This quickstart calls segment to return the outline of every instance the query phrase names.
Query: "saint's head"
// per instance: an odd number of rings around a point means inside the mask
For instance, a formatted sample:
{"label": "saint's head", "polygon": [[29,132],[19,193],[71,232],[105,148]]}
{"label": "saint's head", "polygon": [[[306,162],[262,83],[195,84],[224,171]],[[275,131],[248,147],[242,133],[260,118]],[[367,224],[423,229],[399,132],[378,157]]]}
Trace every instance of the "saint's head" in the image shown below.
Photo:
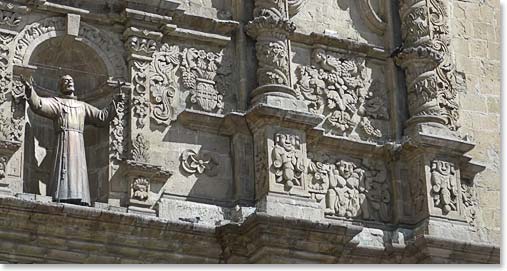
{"label": "saint's head", "polygon": [[59,84],[59,92],[64,95],[70,96],[74,94],[74,82],[73,78],[69,75],[65,75],[61,77]]}

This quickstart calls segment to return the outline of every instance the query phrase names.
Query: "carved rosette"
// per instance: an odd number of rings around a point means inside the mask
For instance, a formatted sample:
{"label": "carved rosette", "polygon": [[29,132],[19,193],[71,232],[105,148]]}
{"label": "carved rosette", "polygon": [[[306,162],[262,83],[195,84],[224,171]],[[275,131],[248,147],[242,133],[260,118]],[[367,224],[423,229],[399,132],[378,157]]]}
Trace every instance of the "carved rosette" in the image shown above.
{"label": "carved rosette", "polygon": [[[255,0],[254,19],[248,23],[246,30],[248,35],[257,40],[256,45],[256,54],[258,62],[257,77],[259,87],[271,85],[277,85],[286,87],[290,87],[289,58],[289,45],[288,36],[295,31],[295,24],[289,20],[287,8],[285,0]],[[275,92],[280,90],[272,90]]]}
{"label": "carved rosette", "polygon": [[452,211],[458,211],[458,194],[460,188],[458,182],[458,177],[453,163],[439,160],[434,160],[431,164],[431,186],[430,195],[433,200],[433,206],[442,210],[442,214],[445,215],[449,214]]}
{"label": "carved rosette", "polygon": [[312,56],[312,66],[300,66],[296,69],[297,81],[294,87],[298,98],[306,102],[311,113],[325,115],[324,127],[333,134],[348,136],[352,133],[363,134],[369,139],[377,139],[383,136],[381,130],[375,127],[376,120],[387,120],[389,116],[384,98],[380,96],[380,91],[376,82],[368,87],[365,71],[365,60],[360,58],[352,58],[336,53],[328,52],[322,49],[314,49]]}
{"label": "carved rosette", "polygon": [[184,173],[190,175],[196,175],[205,174],[211,177],[218,175],[218,168],[219,164],[217,160],[211,153],[206,151],[202,151],[198,153],[190,149],[186,149],[188,150],[183,151],[180,157],[181,164],[181,168]]}
{"label": "carved rosette", "polygon": [[397,57],[397,62],[405,71],[407,83],[409,112],[410,116],[409,123],[435,122],[447,125],[452,130],[457,130],[458,106],[456,99],[455,72],[451,54],[449,52],[450,41],[448,23],[447,3],[442,0],[405,0],[400,2],[400,15],[402,23],[402,36],[404,44],[400,53]]}
{"label": "carved rosette", "polygon": [[307,172],[311,180],[308,184],[308,188],[313,199],[320,203],[325,210],[324,211],[327,215],[351,219],[357,219],[381,221],[387,222],[391,220],[392,215],[391,196],[391,191],[389,182],[387,176],[386,167],[381,162],[365,160],[361,163],[357,163],[345,160],[338,160],[335,162],[323,162],[313,159],[309,163]]}

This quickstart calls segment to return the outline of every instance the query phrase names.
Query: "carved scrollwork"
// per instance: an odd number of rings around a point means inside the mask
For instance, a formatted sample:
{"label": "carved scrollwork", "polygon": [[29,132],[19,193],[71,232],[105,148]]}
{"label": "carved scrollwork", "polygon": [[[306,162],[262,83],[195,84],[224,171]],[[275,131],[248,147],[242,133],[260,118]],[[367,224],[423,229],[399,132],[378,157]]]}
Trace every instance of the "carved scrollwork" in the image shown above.
{"label": "carved scrollwork", "polygon": [[335,134],[348,136],[359,126],[371,138],[378,138],[382,137],[381,131],[374,127],[371,120],[380,119],[388,119],[387,108],[384,99],[378,96],[380,91],[372,84],[370,91],[375,89],[375,93],[369,91],[365,84],[366,78],[364,67],[364,60],[357,58],[351,58],[335,53],[328,52],[322,49],[315,49],[313,53],[313,66],[299,66],[296,71],[298,80],[295,87],[298,98],[307,102],[310,112],[326,116],[323,125]]}
{"label": "carved scrollwork", "polygon": [[322,202],[325,207],[325,213],[332,216],[348,218],[356,218],[368,220],[389,221],[392,215],[391,206],[391,194],[385,166],[380,162],[366,160],[360,165],[350,161],[344,160],[339,160],[333,163],[310,160],[308,168],[308,173],[311,177],[311,181],[308,185],[310,193],[317,202]]}
{"label": "carved scrollwork", "polygon": [[434,207],[440,208],[443,214],[445,215],[452,211],[457,211],[457,200],[459,189],[458,185],[456,172],[453,164],[445,161],[435,160],[431,164],[431,183],[432,187],[430,192],[433,202]]}
{"label": "carved scrollwork", "polygon": [[215,176],[218,174],[217,170],[219,165],[217,160],[213,156],[210,152],[205,151],[201,151],[199,154],[191,149],[187,149],[180,155],[181,167],[184,172],[190,175],[194,174],[196,175],[205,174],[211,177]]}
{"label": "carved scrollwork", "polygon": [[21,22],[21,16],[15,12],[3,10],[0,10],[0,25],[5,25],[13,27],[18,26]]}
{"label": "carved scrollwork", "polygon": [[272,166],[276,179],[276,183],[283,184],[287,189],[291,189],[293,186],[297,186],[301,187],[303,184],[302,177],[303,179],[304,168],[303,153],[301,147],[301,139],[296,135],[281,133],[277,133],[275,136],[275,145],[272,154]]}
{"label": "carved scrollwork", "polygon": [[150,91],[152,99],[151,118],[155,120],[158,124],[168,124],[175,119],[175,109],[173,105],[175,95],[178,89],[178,81],[176,74],[180,64],[180,57],[179,48],[176,46],[170,46],[164,43],[159,51],[153,54],[153,72],[150,78]]}

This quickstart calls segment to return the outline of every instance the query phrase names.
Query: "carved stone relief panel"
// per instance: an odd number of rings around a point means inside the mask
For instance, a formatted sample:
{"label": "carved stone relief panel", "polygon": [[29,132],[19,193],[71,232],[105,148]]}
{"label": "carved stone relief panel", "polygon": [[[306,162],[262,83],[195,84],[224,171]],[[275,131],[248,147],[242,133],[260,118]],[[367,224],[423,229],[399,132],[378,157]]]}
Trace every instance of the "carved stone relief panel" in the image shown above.
{"label": "carved stone relief panel", "polygon": [[458,194],[460,189],[456,170],[453,164],[449,162],[438,160],[431,161],[431,187],[430,194],[433,201],[433,207],[441,209],[442,214],[445,215],[458,210]]}
{"label": "carved stone relief panel", "polygon": [[391,221],[392,215],[392,192],[390,180],[388,179],[386,166],[380,161],[367,159],[335,158],[330,158],[324,155],[309,154],[309,159],[307,171],[308,177],[308,189],[313,199],[320,203],[326,215],[350,219],[373,220],[387,222]]}
{"label": "carved stone relief panel", "polygon": [[256,198],[271,192],[285,194],[295,195],[305,197],[310,197],[307,191],[305,171],[306,161],[306,137],[304,132],[292,129],[275,126],[265,126],[256,131],[254,135],[255,149]]}
{"label": "carved stone relief panel", "polygon": [[464,217],[471,227],[477,227],[477,219],[479,215],[479,207],[476,187],[473,185],[473,180],[463,179],[461,181],[461,200],[463,208],[462,212]]}
{"label": "carved stone relief panel", "polygon": [[[133,61],[133,80],[135,92],[133,103],[133,109],[137,128],[144,128],[145,120],[148,115],[155,125],[169,126],[176,119],[178,114],[186,108],[193,109],[200,111],[219,114],[223,113],[224,107],[224,96],[229,90],[232,71],[231,59],[225,59],[223,49],[199,49],[178,44],[163,43],[159,48],[155,50],[149,60],[138,59]],[[145,48],[151,48],[148,44],[141,46],[134,42],[134,46]],[[153,49],[145,49],[151,52]]]}
{"label": "carved stone relief panel", "polygon": [[[330,134],[361,139],[368,141],[379,141],[387,137],[388,112],[387,95],[380,77],[372,78],[372,71],[366,65],[366,59],[351,55],[328,51],[320,48],[316,48],[311,51],[309,66],[302,63],[295,70],[296,78],[295,89],[299,99],[306,102],[310,112],[317,114],[324,115],[325,119],[321,126]],[[297,49],[296,56],[305,54],[304,49]]]}

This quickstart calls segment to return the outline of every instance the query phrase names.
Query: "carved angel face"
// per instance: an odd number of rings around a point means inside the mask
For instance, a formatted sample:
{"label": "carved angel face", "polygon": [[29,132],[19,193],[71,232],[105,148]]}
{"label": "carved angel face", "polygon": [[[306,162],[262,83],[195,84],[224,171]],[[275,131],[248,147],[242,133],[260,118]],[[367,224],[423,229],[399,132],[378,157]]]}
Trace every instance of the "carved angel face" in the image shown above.
{"label": "carved angel face", "polygon": [[341,176],[345,178],[349,178],[352,176],[353,170],[353,164],[348,162],[342,161],[341,161],[337,163],[337,167],[339,172]]}
{"label": "carved angel face", "polygon": [[75,89],[74,88],[74,82],[73,78],[69,75],[64,75],[66,76],[61,77],[59,86],[61,94],[68,95],[73,94]]}

